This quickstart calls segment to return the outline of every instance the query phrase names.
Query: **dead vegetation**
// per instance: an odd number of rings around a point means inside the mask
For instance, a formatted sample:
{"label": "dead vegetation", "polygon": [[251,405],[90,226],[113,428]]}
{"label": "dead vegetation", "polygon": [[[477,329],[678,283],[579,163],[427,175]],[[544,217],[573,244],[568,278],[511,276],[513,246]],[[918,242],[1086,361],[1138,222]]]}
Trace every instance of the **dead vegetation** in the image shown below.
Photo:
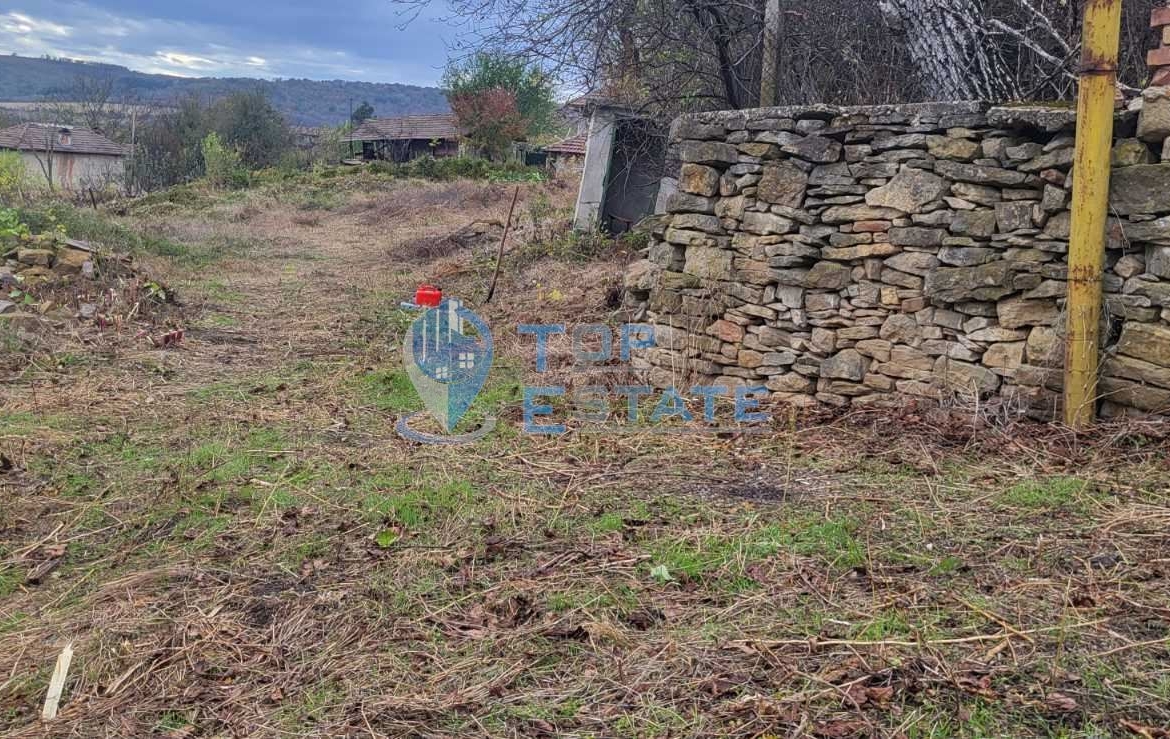
{"label": "dead vegetation", "polygon": [[[472,223],[502,219],[512,191],[462,184],[416,188],[402,183],[376,196],[416,205],[373,228],[362,221],[368,194],[355,192],[313,211],[319,225],[297,224],[305,210],[261,190],[204,211],[129,217],[195,250],[211,242],[233,245],[195,267],[171,257],[149,257],[197,306],[182,347],[135,351],[58,366],[31,365],[0,390],[0,731],[6,736],[741,737],[1163,736],[1170,725],[1170,445],[1161,422],[1103,427],[1089,437],[1038,426],[976,427],[958,415],[913,408],[903,414],[795,415],[777,408],[771,434],[706,437],[580,430],[563,438],[520,434],[519,386],[562,378],[532,374],[532,346],[509,328],[520,322],[621,320],[607,300],[631,256],[618,244],[592,259],[553,258],[521,235],[506,260],[500,293],[487,311],[500,355],[483,402],[501,417],[497,433],[476,446],[451,450],[408,445],[392,433],[397,417],[418,405],[399,368],[398,343],[409,316],[396,308],[419,280],[434,279],[475,304],[495,264],[450,236]],[[76,653],[58,718],[45,726],[38,718],[56,655],[70,641]],[[543,196],[538,185],[524,187],[521,214]],[[259,210],[243,221],[216,217],[251,206]],[[444,245],[434,253],[417,249],[420,238]]]}

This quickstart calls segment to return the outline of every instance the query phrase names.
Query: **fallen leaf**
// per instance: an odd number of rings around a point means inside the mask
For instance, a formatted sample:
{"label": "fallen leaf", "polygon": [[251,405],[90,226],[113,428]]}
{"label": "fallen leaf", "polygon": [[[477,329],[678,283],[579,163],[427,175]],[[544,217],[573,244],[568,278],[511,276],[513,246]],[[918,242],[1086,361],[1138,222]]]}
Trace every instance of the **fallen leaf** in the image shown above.
{"label": "fallen leaf", "polygon": [[1077,710],[1078,706],[1076,700],[1064,694],[1057,692],[1053,692],[1048,695],[1045,700],[1045,705],[1051,710],[1059,712],[1072,712]]}

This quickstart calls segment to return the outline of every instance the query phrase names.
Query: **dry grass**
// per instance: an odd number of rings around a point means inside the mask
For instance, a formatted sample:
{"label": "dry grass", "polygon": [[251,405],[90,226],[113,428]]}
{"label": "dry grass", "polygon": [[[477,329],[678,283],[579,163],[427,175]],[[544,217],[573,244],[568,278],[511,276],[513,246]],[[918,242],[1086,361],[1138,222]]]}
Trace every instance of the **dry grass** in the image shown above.
{"label": "dry grass", "polygon": [[[381,190],[376,196],[426,204],[371,227],[362,222],[362,191],[313,212],[320,225],[306,225],[296,201],[256,191],[216,209],[259,208],[244,221],[181,213],[138,222],[190,242],[229,238],[242,249],[196,269],[157,260],[199,309],[181,350],[132,349],[69,366],[29,367],[0,387],[0,595],[0,731],[6,736],[418,736],[906,736],[1155,736],[1170,723],[1170,476],[1166,430],[1160,422],[1104,427],[1087,438],[1049,427],[980,428],[938,412],[790,416],[782,408],[769,435],[704,437],[579,432],[554,439],[519,434],[518,385],[562,380],[565,351],[558,346],[552,376],[532,373],[532,344],[506,328],[519,322],[621,320],[608,302],[628,253],[569,263],[516,249],[497,300],[483,311],[496,330],[499,361],[485,403],[502,409],[498,432],[476,446],[451,450],[409,445],[392,434],[397,416],[418,407],[397,366],[405,315],[395,308],[418,280],[442,276],[444,287],[475,302],[494,266],[471,247],[428,259],[403,255],[417,238],[442,239],[473,221],[502,218],[509,191],[464,184]],[[36,718],[56,653],[67,640],[77,651],[59,719],[46,727]]]}

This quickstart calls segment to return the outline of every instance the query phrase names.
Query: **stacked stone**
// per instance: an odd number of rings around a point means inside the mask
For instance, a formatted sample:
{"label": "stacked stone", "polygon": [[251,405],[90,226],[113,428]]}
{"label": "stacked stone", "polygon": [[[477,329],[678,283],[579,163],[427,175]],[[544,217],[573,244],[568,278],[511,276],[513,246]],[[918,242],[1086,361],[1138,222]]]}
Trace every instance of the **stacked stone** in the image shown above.
{"label": "stacked stone", "polygon": [[[783,400],[800,404],[887,405],[910,398],[1000,398],[1009,409],[1049,418],[1059,411],[1074,120],[1073,112],[956,103],[850,108],[819,106],[705,114],[679,119],[671,136],[683,165],[679,190],[654,228],[648,259],[635,265],[627,277],[628,299],[658,330],[659,346],[645,356],[654,385],[675,386],[694,380],[726,385],[764,385]],[[1151,336],[1170,347],[1170,165],[1153,164],[1155,155],[1144,141],[1124,137],[1115,148],[1115,210],[1105,287],[1109,295],[1107,336],[1118,345],[1104,384],[1112,411],[1170,409],[1170,351],[1145,349]],[[1118,130],[1133,136],[1133,116],[1122,115]]]}
{"label": "stacked stone", "polygon": [[1151,27],[1160,32],[1160,42],[1158,47],[1148,53],[1147,62],[1151,72],[1151,86],[1158,87],[1170,86],[1170,7],[1163,7],[1152,10]]}

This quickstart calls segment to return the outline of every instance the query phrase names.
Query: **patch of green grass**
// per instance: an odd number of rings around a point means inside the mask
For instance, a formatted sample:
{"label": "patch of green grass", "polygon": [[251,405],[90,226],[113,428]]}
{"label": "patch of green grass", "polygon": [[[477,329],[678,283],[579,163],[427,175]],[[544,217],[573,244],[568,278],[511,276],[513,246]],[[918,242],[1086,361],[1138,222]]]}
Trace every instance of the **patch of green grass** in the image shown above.
{"label": "patch of green grass", "polygon": [[10,566],[0,569],[0,597],[4,597],[11,594],[17,590],[24,580],[23,575],[15,568]]}
{"label": "patch of green grass", "polygon": [[[397,523],[410,530],[418,531],[451,515],[473,500],[474,489],[471,483],[466,481],[453,481],[432,485],[423,485],[389,494],[379,492],[367,494],[362,503],[362,508],[367,518],[390,523]],[[380,485],[374,487],[382,489]]]}
{"label": "patch of green grass", "polygon": [[360,400],[363,404],[372,406],[379,410],[400,413],[418,410],[422,404],[405,370],[373,371],[358,379],[358,392]]}
{"label": "patch of green grass", "polygon": [[0,618],[0,635],[8,633],[12,633],[20,629],[22,625],[32,617],[28,614],[23,612],[17,611]]}
{"label": "patch of green grass", "polygon": [[244,301],[245,297],[242,293],[230,287],[221,279],[210,279],[198,287],[209,299],[219,303],[238,304]]}
{"label": "patch of green grass", "polygon": [[855,537],[857,523],[849,519],[832,519],[811,524],[794,532],[792,536],[793,550],[804,556],[817,556],[832,565],[844,568],[858,567],[866,562],[866,549]]}
{"label": "patch of green grass", "polygon": [[298,700],[292,702],[281,710],[281,724],[290,729],[298,729],[297,733],[302,733],[305,722],[318,723],[323,722],[331,710],[343,706],[345,702],[345,691],[343,685],[335,680],[331,679],[322,682],[301,694]]}
{"label": "patch of green grass", "polygon": [[192,725],[189,716],[185,713],[172,710],[163,713],[160,717],[155,726],[156,731],[169,732],[179,731],[187,727]]}
{"label": "patch of green grass", "polygon": [[1058,508],[1069,507],[1090,496],[1090,484],[1083,480],[1071,477],[1055,477],[1030,480],[1017,484],[998,497],[999,502],[1006,506],[1031,509]]}
{"label": "patch of green grass", "polygon": [[208,326],[218,328],[232,328],[240,325],[239,319],[233,316],[221,314],[212,314],[204,319],[202,323]]}

